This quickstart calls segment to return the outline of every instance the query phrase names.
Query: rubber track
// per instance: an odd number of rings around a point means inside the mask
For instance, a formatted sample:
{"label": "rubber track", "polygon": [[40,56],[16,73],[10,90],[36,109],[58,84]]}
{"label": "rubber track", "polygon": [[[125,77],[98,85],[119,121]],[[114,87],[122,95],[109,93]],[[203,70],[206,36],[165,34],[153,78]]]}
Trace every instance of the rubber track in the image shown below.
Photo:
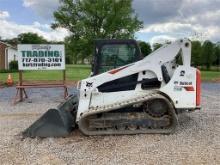
{"label": "rubber track", "polygon": [[[139,134],[154,133],[165,134],[169,134],[174,132],[178,124],[178,120],[173,106],[167,98],[162,95],[158,93],[152,93],[150,94],[145,95],[135,98],[133,98],[129,100],[122,102],[117,102],[119,103],[104,106],[94,107],[90,107],[89,111],[83,114],[82,114],[81,118],[78,123],[79,129],[86,135],[102,135],[121,134]],[[169,108],[169,112],[168,112],[171,118],[171,123],[172,123],[170,127],[165,129],[150,129],[142,130],[144,129],[128,130],[114,130],[110,129],[105,130],[91,131],[90,130],[86,128],[86,119],[91,115],[97,114],[100,113],[107,112],[121,108],[131,105],[143,102],[152,100],[153,99],[163,99],[167,104]]]}

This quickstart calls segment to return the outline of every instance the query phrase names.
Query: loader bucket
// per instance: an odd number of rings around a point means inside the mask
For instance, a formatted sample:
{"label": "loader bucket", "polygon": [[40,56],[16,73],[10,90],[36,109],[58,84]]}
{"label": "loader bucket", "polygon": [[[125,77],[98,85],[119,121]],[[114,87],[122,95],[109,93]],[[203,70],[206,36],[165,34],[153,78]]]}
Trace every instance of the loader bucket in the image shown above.
{"label": "loader bucket", "polygon": [[57,109],[50,109],[44,114],[28,128],[23,132],[22,133],[24,137],[32,137],[30,138],[39,137],[64,137],[68,135],[74,129],[75,125],[75,120],[76,108],[78,105],[78,98],[77,98],[73,96],[69,97],[67,101],[62,104],[59,105]]}

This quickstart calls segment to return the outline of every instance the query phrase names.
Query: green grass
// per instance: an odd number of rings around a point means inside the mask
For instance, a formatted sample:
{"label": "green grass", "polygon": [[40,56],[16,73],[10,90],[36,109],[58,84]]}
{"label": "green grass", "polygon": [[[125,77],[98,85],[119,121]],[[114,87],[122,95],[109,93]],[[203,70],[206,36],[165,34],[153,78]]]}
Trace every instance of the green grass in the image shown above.
{"label": "green grass", "polygon": [[[40,80],[62,80],[62,75],[63,77],[62,71],[25,71],[23,74],[23,80],[35,80],[33,81]],[[89,76],[91,70],[90,65],[66,65],[66,79],[69,80],[80,80],[85,78]],[[220,79],[220,72],[218,71],[201,71],[202,75],[202,81],[213,81],[216,79]],[[8,74],[9,73],[0,73],[0,82],[6,82]],[[11,73],[15,82],[18,82],[18,73]]]}
{"label": "green grass", "polygon": [[80,80],[86,78],[90,75],[91,70],[91,66],[89,65],[67,65],[67,69],[66,73],[67,77],[67,80]]}
{"label": "green grass", "polygon": [[[24,71],[23,74],[23,80],[35,80],[33,81],[40,80],[62,80],[63,76],[63,75],[62,71]],[[85,78],[88,77],[91,71],[90,66],[88,65],[66,65],[66,80],[80,80]],[[9,73],[0,73],[0,80],[1,82],[5,82]],[[19,76],[19,74],[17,73],[11,73],[14,82],[18,82]]]}
{"label": "green grass", "polygon": [[217,79],[219,80],[220,78],[220,71],[201,71],[202,81],[213,81]]}

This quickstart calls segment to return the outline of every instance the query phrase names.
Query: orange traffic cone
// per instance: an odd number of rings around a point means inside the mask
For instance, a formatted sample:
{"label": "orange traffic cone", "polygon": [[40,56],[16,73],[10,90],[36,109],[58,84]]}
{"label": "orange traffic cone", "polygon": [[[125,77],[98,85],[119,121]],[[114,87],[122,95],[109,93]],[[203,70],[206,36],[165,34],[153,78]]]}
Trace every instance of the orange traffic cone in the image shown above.
{"label": "orange traffic cone", "polygon": [[13,80],[11,74],[8,74],[7,83],[8,86],[12,86],[13,84]]}

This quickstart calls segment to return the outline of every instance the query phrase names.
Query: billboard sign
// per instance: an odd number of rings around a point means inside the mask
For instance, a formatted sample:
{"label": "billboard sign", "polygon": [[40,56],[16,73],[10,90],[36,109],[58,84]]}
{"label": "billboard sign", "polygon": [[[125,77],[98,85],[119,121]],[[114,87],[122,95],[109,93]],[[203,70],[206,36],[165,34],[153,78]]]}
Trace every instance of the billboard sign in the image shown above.
{"label": "billboard sign", "polygon": [[19,70],[64,70],[65,68],[65,56],[64,45],[46,44],[19,44],[18,47],[18,64]]}

